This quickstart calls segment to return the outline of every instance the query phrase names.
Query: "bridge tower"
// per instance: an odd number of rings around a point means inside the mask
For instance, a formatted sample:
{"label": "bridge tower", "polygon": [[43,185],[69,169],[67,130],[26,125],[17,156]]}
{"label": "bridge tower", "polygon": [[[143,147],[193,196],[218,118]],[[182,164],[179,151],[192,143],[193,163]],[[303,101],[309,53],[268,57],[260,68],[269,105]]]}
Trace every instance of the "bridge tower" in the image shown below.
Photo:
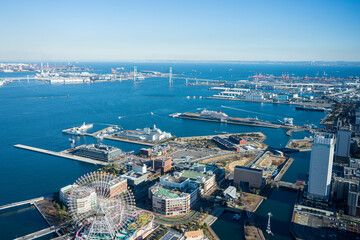
{"label": "bridge tower", "polygon": [[169,72],[169,84],[171,85],[173,83],[172,76],[172,67],[170,67]]}
{"label": "bridge tower", "polygon": [[137,71],[137,66],[134,66],[133,80],[135,82],[136,81]]}
{"label": "bridge tower", "polygon": [[268,222],[266,232],[269,234],[273,234],[271,230],[271,225],[270,220],[271,216],[273,216],[270,211],[268,214]]}

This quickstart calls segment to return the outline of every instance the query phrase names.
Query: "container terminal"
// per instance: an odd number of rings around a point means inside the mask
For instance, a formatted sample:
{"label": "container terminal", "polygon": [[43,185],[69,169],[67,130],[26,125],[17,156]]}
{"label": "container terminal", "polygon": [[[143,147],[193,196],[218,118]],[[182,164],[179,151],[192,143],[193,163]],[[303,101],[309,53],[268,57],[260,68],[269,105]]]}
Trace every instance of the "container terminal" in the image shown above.
{"label": "container terminal", "polygon": [[273,123],[268,121],[264,121],[257,118],[246,118],[230,117],[224,113],[220,111],[212,111],[204,110],[200,113],[189,113],[191,112],[169,114],[171,115],[168,116],[172,117],[195,120],[204,121],[216,122],[223,123],[243,125],[260,127],[273,128],[294,129],[301,128],[301,126],[293,125],[293,118],[285,118],[284,121],[278,121],[281,123]]}

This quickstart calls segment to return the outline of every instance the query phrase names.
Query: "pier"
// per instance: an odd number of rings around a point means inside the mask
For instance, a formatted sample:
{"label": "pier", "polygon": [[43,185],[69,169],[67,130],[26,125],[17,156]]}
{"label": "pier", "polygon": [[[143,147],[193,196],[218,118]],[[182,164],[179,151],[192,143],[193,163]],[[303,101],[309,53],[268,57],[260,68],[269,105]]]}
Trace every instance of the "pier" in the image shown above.
{"label": "pier", "polygon": [[31,200],[26,200],[22,201],[9,204],[1,206],[0,207],[0,211],[3,210],[8,209],[14,207],[30,204],[30,205],[34,205],[36,202],[44,200],[44,197],[38,197],[40,198],[29,199]]}
{"label": "pier", "polygon": [[192,120],[205,121],[221,123],[230,124],[240,125],[251,126],[259,127],[272,128],[294,129],[295,130],[300,128],[300,126],[292,125],[286,125],[268,122],[263,121],[255,119],[250,119],[233,117],[229,117],[226,119],[204,118],[201,117],[200,114],[196,113],[191,113],[185,112],[187,113],[179,114],[171,114],[168,116],[175,118],[189,119]]}
{"label": "pier", "polygon": [[58,157],[65,158],[77,161],[94,164],[97,165],[108,165],[108,163],[106,162],[96,160],[88,158],[77,156],[62,152],[57,152],[49,150],[42,149],[24,145],[20,144],[15,144],[14,147],[22,149],[40,153],[54,156]]}

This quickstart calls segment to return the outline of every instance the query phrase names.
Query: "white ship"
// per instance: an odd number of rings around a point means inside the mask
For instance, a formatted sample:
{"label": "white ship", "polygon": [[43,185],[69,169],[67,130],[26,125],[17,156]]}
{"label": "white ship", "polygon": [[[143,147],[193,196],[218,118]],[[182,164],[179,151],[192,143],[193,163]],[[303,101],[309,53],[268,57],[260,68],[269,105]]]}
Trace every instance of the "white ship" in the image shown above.
{"label": "white ship", "polygon": [[67,130],[63,130],[63,133],[70,134],[68,135],[83,136],[84,134],[84,132],[82,132],[75,128],[74,128]]}
{"label": "white ship", "polygon": [[279,122],[283,125],[289,126],[293,126],[293,118],[284,118],[283,121],[279,120],[277,121]]}
{"label": "white ship", "polygon": [[293,118],[284,118],[284,125],[293,126]]}
{"label": "white ship", "polygon": [[93,124],[85,124],[85,123],[84,121],[83,125],[81,125],[78,129],[79,131],[83,131],[83,132],[93,127]]}
{"label": "white ship", "polygon": [[208,118],[219,119],[227,119],[228,117],[228,115],[224,113],[220,110],[216,112],[217,111],[209,111],[205,109],[206,110],[204,110],[200,113],[200,117]]}
{"label": "white ship", "polygon": [[78,136],[83,136],[88,129],[93,127],[93,124],[85,124],[85,122],[79,127],[74,127],[70,129],[61,131],[66,134]]}

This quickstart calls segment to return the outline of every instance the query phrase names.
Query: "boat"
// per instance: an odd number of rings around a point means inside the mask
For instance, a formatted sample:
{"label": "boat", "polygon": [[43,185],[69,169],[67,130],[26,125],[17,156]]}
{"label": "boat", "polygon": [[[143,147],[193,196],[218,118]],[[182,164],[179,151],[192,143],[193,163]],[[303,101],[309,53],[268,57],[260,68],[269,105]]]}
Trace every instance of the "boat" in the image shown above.
{"label": "boat", "polygon": [[237,221],[240,220],[241,216],[242,215],[236,214],[233,216],[233,219]]}
{"label": "boat", "polygon": [[80,136],[84,136],[84,132],[78,130],[78,129],[73,128],[68,130],[63,130],[63,133],[71,135]]}
{"label": "boat", "polygon": [[190,96],[185,97],[188,99],[190,99]]}
{"label": "boat", "polygon": [[224,120],[228,118],[228,115],[222,112],[220,111],[222,110],[216,111],[209,111],[205,109],[202,112],[201,110],[200,117],[201,117],[213,119],[220,119],[220,120],[224,119]]}
{"label": "boat", "polygon": [[61,131],[66,134],[78,136],[84,136],[86,131],[87,130],[93,127],[93,124],[85,124],[85,122],[79,127],[74,127],[70,129]]}
{"label": "boat", "polygon": [[296,110],[313,111],[317,111],[324,112],[325,110],[324,108],[316,107],[308,106],[310,107],[302,106],[296,106],[296,108],[295,106]]}
{"label": "boat", "polygon": [[83,125],[81,125],[78,129],[78,130],[83,132],[93,127],[93,124],[85,124],[85,123],[84,121]]}
{"label": "boat", "polygon": [[293,126],[293,118],[284,118],[284,125],[289,126]]}
{"label": "boat", "polygon": [[228,134],[228,132],[224,131],[214,131],[215,133],[224,134]]}

